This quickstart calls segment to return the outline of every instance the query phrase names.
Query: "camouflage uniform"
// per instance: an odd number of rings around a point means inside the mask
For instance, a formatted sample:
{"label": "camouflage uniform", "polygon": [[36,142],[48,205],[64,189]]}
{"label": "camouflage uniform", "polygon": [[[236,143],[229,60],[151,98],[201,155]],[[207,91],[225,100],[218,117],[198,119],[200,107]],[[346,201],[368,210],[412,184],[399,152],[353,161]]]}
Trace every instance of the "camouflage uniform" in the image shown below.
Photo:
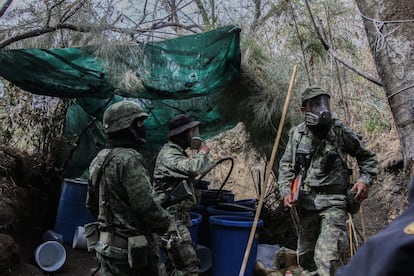
{"label": "camouflage uniform", "polygon": [[[325,138],[320,139],[311,132],[304,122],[290,131],[288,144],[280,162],[278,183],[282,199],[290,193],[289,184],[300,172],[304,178],[300,196],[296,205],[299,217],[298,253],[299,262],[303,269],[310,271],[317,270],[320,276],[333,275],[338,268],[343,265],[349,244],[346,230],[347,210],[347,199],[346,194],[350,188],[350,174],[346,164],[347,155],[356,157],[359,167],[359,181],[369,185],[376,174],[378,165],[375,154],[364,148],[356,134],[337,120],[332,119],[331,126]],[[308,169],[301,172],[298,165],[299,159],[306,160]],[[336,157],[328,160],[328,151],[337,153]]]}
{"label": "camouflage uniform", "polygon": [[168,193],[172,191],[176,184],[184,179],[188,180],[189,185],[193,191],[193,196],[167,208],[174,216],[180,238],[177,242],[173,243],[171,249],[168,249],[167,271],[174,275],[198,275],[199,267],[199,262],[197,258],[195,249],[192,242],[189,230],[191,226],[191,221],[189,213],[190,209],[197,204],[194,188],[192,183],[196,176],[207,171],[215,163],[204,153],[197,153],[191,158],[188,157],[183,148],[169,140],[162,148],[158,154],[154,171],[154,190],[162,203]]}
{"label": "camouflage uniform", "polygon": [[[104,149],[100,151],[91,163],[89,169],[90,175],[86,206],[96,218],[99,224],[99,240],[94,248],[101,266],[100,271],[101,275],[165,275],[165,268],[159,257],[159,238],[155,233],[163,234],[170,227],[171,217],[169,213],[161,207],[158,201],[153,197],[150,179],[141,154],[135,148],[135,142],[142,141],[145,137],[129,137],[129,131],[122,132],[122,119],[129,120],[135,120],[137,115],[142,116],[142,112],[133,104],[115,104],[113,109],[120,108],[129,118],[118,117],[113,123],[105,125],[110,142],[111,133],[115,133],[117,138]],[[128,259],[128,237],[145,235],[149,245],[148,253],[144,254],[144,258],[137,260],[144,263],[138,268],[131,268]],[[104,122],[112,122],[104,117]],[[118,142],[121,146],[112,146]],[[126,126],[131,125],[131,122],[127,122]],[[143,261],[147,256],[147,262]]]}

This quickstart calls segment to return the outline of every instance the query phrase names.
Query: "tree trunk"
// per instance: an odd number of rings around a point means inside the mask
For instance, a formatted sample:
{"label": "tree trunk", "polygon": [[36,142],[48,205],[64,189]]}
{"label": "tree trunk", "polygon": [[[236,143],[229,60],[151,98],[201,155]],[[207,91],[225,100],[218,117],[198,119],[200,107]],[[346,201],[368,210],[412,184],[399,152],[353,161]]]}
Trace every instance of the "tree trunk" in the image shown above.
{"label": "tree trunk", "polygon": [[414,113],[412,116],[412,106],[414,102],[414,7],[414,1],[410,0],[355,0],[362,15],[365,28],[378,73],[382,80],[383,84],[394,119],[398,131],[403,152],[404,164],[408,174],[411,175],[414,171]]}

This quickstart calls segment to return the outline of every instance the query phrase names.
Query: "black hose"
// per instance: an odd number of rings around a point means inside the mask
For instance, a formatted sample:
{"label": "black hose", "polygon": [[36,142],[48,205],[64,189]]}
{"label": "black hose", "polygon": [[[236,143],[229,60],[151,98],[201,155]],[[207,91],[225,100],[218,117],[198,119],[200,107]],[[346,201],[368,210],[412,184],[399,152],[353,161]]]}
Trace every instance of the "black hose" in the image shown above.
{"label": "black hose", "polygon": [[227,182],[232,172],[234,166],[234,162],[233,158],[229,157],[226,157],[219,160],[215,163],[215,165],[210,168],[203,174],[199,177],[198,181],[202,181],[200,180],[206,175],[214,168],[221,163],[225,161],[231,161],[231,166],[227,175],[225,179],[218,190],[216,195],[215,200],[217,200],[219,196],[220,191],[221,191]]}

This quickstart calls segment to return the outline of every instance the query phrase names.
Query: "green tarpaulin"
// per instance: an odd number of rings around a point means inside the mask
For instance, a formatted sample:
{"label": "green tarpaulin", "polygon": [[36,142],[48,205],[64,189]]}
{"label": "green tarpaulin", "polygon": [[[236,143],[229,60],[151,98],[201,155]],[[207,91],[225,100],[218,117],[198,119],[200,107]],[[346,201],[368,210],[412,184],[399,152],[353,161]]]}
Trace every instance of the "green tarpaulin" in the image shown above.
{"label": "green tarpaulin", "polygon": [[[168,120],[175,115],[184,112],[189,113],[201,122],[201,131],[206,139],[234,126],[240,120],[231,110],[237,102],[237,96],[228,85],[239,76],[240,68],[239,27],[229,26],[208,32],[164,41],[133,45],[113,45],[107,54],[97,47],[49,49],[28,49],[0,51],[0,76],[31,93],[64,98],[76,98],[75,104],[69,107],[65,128],[65,135],[68,142],[62,149],[62,164],[65,168],[65,177],[78,177],[86,170],[91,160],[105,141],[101,128],[101,121],[104,110],[111,104],[127,97],[138,101],[150,115],[146,122],[148,137],[147,150],[157,151],[166,140]],[[128,86],[124,79],[132,74],[134,81],[139,80],[139,85]]]}

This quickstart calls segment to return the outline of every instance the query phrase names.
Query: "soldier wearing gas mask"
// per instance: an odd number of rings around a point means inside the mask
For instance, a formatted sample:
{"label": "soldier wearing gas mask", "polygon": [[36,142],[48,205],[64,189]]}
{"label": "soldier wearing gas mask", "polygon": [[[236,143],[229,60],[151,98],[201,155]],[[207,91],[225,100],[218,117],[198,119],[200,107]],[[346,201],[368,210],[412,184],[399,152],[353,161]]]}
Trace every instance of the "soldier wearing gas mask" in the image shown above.
{"label": "soldier wearing gas mask", "polygon": [[[169,140],[161,149],[157,157],[153,176],[154,180],[154,190],[161,202],[162,206],[166,207],[175,218],[176,228],[170,230],[163,238],[164,244],[164,248],[167,252],[166,268],[169,275],[198,275],[199,267],[200,263],[197,257],[196,252],[192,242],[189,230],[191,226],[190,209],[196,205],[197,201],[194,186],[193,187],[196,176],[201,175],[209,170],[216,163],[208,156],[210,149],[202,141],[200,137],[198,127],[201,122],[193,120],[189,114],[181,114],[172,118],[169,123]],[[185,150],[189,148],[193,149],[195,153],[190,159]]]}
{"label": "soldier wearing gas mask", "polygon": [[[378,170],[378,162],[375,154],[364,147],[356,133],[332,116],[330,106],[330,94],[318,86],[311,86],[302,92],[302,102],[301,111],[304,116],[304,122],[291,129],[287,146],[280,162],[278,182],[282,201],[287,208],[296,208],[299,218],[298,241],[297,252],[300,265],[303,271],[301,275],[318,275],[323,276],[334,275],[338,268],[342,266],[347,257],[349,245],[347,233],[346,221],[348,217],[347,213],[356,213],[359,208],[359,203],[368,197],[368,189]],[[359,167],[359,178],[355,181],[351,182],[350,178],[351,172],[346,165],[348,156],[355,157]],[[293,197],[291,189],[300,177],[301,183],[298,197]]]}

